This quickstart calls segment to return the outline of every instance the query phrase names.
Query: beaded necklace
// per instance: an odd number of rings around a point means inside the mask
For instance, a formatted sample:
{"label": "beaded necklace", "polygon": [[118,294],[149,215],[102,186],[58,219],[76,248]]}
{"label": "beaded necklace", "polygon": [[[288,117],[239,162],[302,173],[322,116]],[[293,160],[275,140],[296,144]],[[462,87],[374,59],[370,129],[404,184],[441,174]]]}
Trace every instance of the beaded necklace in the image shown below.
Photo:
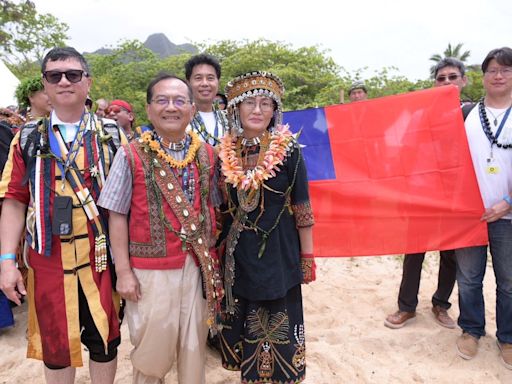
{"label": "beaded necklace", "polygon": [[241,140],[241,144],[244,146],[249,147],[254,146],[260,143],[261,140],[260,137],[247,138],[243,137]]}
{"label": "beaded necklace", "polygon": [[[193,162],[188,164],[188,165],[181,169],[176,168],[172,168],[173,171],[178,178],[181,176],[182,185],[182,189],[189,202],[193,204],[195,187],[195,182],[193,170]],[[176,152],[184,151],[185,154],[188,153],[190,146],[191,142],[191,138],[188,134],[183,141],[181,150],[173,150]]]}
{"label": "beaded necklace", "polygon": [[237,143],[239,147],[242,141],[227,133],[221,140],[219,156],[222,162],[222,171],[226,179],[226,183],[232,184],[235,188],[247,191],[251,189],[257,191],[263,182],[276,175],[276,170],[279,170],[278,166],[282,164],[287,155],[293,136],[287,125],[276,127],[270,134],[270,140],[268,146],[264,151],[261,159],[254,168],[244,171],[239,150],[237,152]]}
{"label": "beaded necklace", "polygon": [[169,142],[160,137],[160,139],[159,137],[161,143],[164,147],[176,152],[182,151],[185,147],[185,143],[187,139],[188,136],[185,137],[185,138],[178,142]]}
{"label": "beaded necklace", "polygon": [[197,112],[191,122],[192,127],[204,140],[206,142],[214,146],[220,142],[220,138],[225,130],[228,124],[227,119],[224,112],[218,109],[214,104],[213,109],[216,124],[215,131],[217,131],[220,124],[221,132],[219,133],[219,137],[214,136],[209,133],[201,116],[199,112]]}
{"label": "beaded necklace", "polygon": [[171,168],[183,169],[195,159],[196,154],[200,147],[201,143],[198,136],[195,132],[191,131],[188,133],[191,138],[190,146],[183,160],[177,160],[165,151],[162,147],[162,140],[155,131],[146,131],[141,135],[140,139],[151,151],[155,152],[158,158],[169,164]]}
{"label": "beaded necklace", "polygon": [[507,109],[499,127],[494,135],[492,131],[490,125],[489,120],[487,116],[486,109],[483,96],[479,103],[479,115],[483,131],[487,137],[491,145],[491,155],[492,153],[492,148],[495,143],[497,147],[505,149],[512,148],[512,143],[509,142],[505,143],[498,142],[498,139],[507,120],[509,116],[512,106]]}
{"label": "beaded necklace", "polygon": [[[250,148],[260,144],[256,165],[252,171],[259,165],[261,166],[269,146],[269,136],[267,132],[265,132],[260,139],[260,137],[255,138],[258,140],[251,140],[255,144],[249,145],[246,138],[239,138],[237,141],[236,151],[237,157],[241,160],[242,168],[246,170]],[[240,206],[245,212],[252,212],[257,206],[260,200],[261,188],[251,188],[248,190],[237,188],[237,195]]]}
{"label": "beaded necklace", "polygon": [[497,126],[498,122],[498,118],[502,115],[507,112],[508,109],[506,109],[502,112],[497,115],[497,116],[492,112],[490,108],[486,107],[485,107],[488,112],[492,115],[494,119],[493,122],[494,126]]}

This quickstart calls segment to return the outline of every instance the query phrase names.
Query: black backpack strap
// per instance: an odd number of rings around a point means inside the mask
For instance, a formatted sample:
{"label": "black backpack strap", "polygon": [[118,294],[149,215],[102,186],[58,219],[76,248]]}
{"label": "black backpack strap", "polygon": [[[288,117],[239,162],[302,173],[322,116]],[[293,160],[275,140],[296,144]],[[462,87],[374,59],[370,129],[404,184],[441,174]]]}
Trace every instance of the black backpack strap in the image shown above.
{"label": "black backpack strap", "polygon": [[0,120],[0,175],[2,172],[5,164],[7,160],[11,142],[14,137],[11,126],[8,122]]}
{"label": "black backpack strap", "polygon": [[462,106],[462,112],[464,121],[465,121],[470,112],[471,112],[476,105],[476,103],[469,103]]}
{"label": "black backpack strap", "polygon": [[20,133],[20,147],[22,152],[22,156],[26,167],[26,172],[22,182],[24,184],[28,181],[31,170],[35,163],[35,155],[37,151],[41,146],[41,131],[38,127],[42,124],[47,124],[47,119],[38,119],[40,120],[31,121],[27,123],[21,128]]}

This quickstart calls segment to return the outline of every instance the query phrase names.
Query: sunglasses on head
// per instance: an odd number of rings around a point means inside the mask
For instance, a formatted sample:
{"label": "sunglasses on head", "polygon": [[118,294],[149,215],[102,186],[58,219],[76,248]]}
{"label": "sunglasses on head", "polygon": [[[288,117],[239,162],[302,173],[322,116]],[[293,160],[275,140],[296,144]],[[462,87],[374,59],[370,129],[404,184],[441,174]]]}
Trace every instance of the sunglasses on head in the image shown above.
{"label": "sunglasses on head", "polygon": [[67,80],[72,83],[77,83],[81,81],[83,76],[88,77],[88,73],[82,70],[78,70],[56,71],[51,70],[43,72],[43,78],[45,78],[47,82],[51,84],[55,84],[59,83],[64,75]]}
{"label": "sunglasses on head", "polygon": [[459,78],[461,76],[457,74],[450,74],[448,75],[441,75],[437,77],[436,76],[436,81],[441,82],[447,81],[445,80],[448,79],[449,81],[453,81]]}

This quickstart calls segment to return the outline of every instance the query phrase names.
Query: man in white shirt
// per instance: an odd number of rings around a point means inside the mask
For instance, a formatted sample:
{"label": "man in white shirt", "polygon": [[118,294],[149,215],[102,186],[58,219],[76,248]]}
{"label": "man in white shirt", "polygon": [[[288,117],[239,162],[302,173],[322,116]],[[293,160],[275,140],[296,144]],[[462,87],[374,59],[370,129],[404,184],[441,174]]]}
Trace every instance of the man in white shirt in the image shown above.
{"label": "man in white shirt", "polygon": [[205,54],[200,54],[192,57],[185,63],[185,70],[186,78],[192,89],[197,111],[191,123],[192,129],[199,135],[202,140],[212,145],[216,145],[227,130],[227,121],[225,113],[213,104],[218,91],[221,74],[221,67],[218,61],[212,56]]}
{"label": "man in white shirt", "polygon": [[[486,94],[469,114],[465,121],[466,132],[476,175],[485,209],[481,219],[487,222],[489,239],[489,245],[497,288],[496,306],[497,342],[503,362],[508,369],[512,369],[512,211],[512,119],[510,115],[512,107],[512,48],[504,47],[490,51],[482,63],[483,83]],[[456,250],[460,313],[458,324],[464,332],[456,342],[459,356],[465,359],[471,359],[477,354],[479,338],[485,335],[485,312],[482,288],[487,262],[487,246],[476,246]]]}

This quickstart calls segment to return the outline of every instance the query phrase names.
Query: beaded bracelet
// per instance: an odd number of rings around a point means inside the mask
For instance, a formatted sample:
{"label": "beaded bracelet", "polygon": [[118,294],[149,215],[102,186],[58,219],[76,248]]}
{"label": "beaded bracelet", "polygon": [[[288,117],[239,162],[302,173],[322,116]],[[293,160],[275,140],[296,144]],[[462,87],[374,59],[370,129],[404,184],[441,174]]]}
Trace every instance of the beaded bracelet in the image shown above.
{"label": "beaded bracelet", "polygon": [[303,253],[301,252],[300,254],[301,258],[305,258],[307,259],[314,258],[314,254],[312,253]]}
{"label": "beaded bracelet", "polygon": [[0,262],[6,260],[14,260],[16,259],[16,255],[13,253],[8,253],[0,255]]}

